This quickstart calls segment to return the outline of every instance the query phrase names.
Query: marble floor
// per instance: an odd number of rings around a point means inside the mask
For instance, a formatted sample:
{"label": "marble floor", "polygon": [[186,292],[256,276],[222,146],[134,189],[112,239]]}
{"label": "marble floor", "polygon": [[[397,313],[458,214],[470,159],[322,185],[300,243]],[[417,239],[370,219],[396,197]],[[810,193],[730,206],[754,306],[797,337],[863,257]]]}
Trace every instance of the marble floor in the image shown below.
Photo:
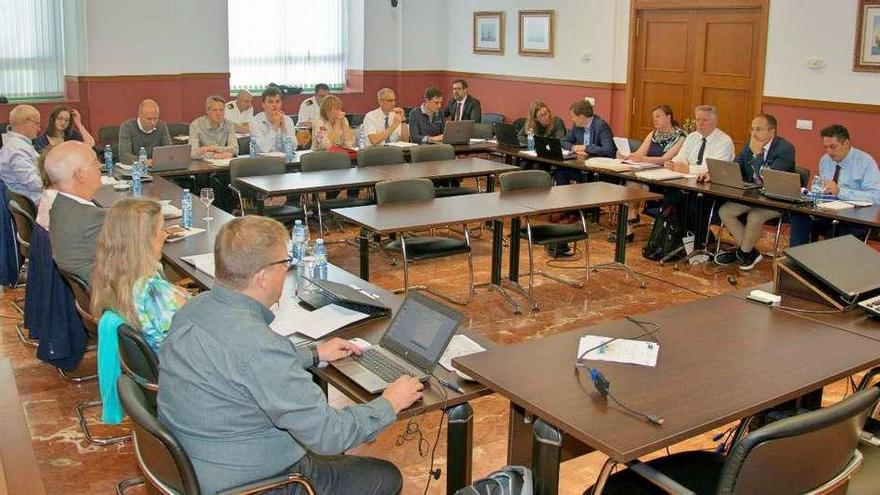
{"label": "marble floor", "polygon": [[[620,271],[594,272],[586,289],[578,290],[547,280],[536,279],[535,296],[541,307],[539,312],[514,315],[497,293],[478,291],[472,303],[464,308],[467,326],[499,344],[516,343],[641,313],[767,282],[771,277],[771,261],[763,261],[754,271],[744,273],[733,267],[720,267],[710,264],[678,267],[668,264],[663,265],[642,259],[640,251],[651,228],[646,222],[636,228],[636,241],[627,248],[627,261],[648,283],[644,290]],[[34,358],[34,349],[25,347],[16,339],[15,326],[21,319],[11,304],[15,291],[6,290],[0,298],[0,356],[10,359],[29,425],[43,481],[49,494],[110,494],[119,480],[138,474],[130,443],[99,447],[87,445],[76,423],[75,404],[98,398],[97,382],[75,385],[63,379],[53,369]],[[508,402],[493,394],[472,402],[475,412],[473,465],[474,478],[505,465]],[[407,422],[399,421],[371,443],[352,449],[352,453],[389,459],[402,469],[405,480],[404,494],[424,493],[430,457],[420,456],[416,441],[398,442]],[[411,283],[427,282],[444,291],[463,293],[467,283],[465,258],[453,258],[412,265]],[[605,458],[597,452],[562,464],[560,494],[577,494],[594,481]],[[371,256],[372,282],[390,290],[402,286],[402,268],[392,266],[382,254]],[[612,261],[614,245],[606,240],[609,226],[605,225],[591,237],[590,261],[594,264]],[[329,261],[357,274],[357,248],[344,243],[333,243],[329,249]],[[490,253],[489,232],[474,242],[476,280],[488,280]],[[537,249],[536,263],[548,270],[565,271],[568,276],[582,276],[583,260],[561,263],[571,269],[547,267],[547,259],[542,249]],[[712,436],[723,429],[672,446],[672,451],[715,447]],[[439,412],[425,415],[420,426],[426,439],[433,443],[438,430]],[[445,428],[436,451],[435,467],[445,468]],[[844,381],[830,387],[825,399],[838,401],[846,391]],[[432,483],[427,493],[445,493],[445,475]],[[328,235],[329,241],[355,237],[355,229]],[[95,426],[96,433],[119,432],[122,427]],[[772,233],[768,231],[758,247],[772,248]],[[331,403],[345,406],[346,399],[331,391]],[[80,368],[94,370],[94,357],[88,355]],[[129,493],[146,493],[140,489],[131,489]],[[527,269],[524,251],[522,269]]]}

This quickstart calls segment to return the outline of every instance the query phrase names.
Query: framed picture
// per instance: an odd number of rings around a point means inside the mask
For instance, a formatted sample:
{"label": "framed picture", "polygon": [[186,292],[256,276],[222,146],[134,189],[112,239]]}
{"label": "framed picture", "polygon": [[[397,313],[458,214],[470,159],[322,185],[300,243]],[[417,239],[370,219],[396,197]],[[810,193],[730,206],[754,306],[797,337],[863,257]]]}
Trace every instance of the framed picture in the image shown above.
{"label": "framed picture", "polygon": [[498,11],[473,12],[473,52],[485,54],[504,54],[504,12]]}
{"label": "framed picture", "polygon": [[555,10],[519,10],[519,54],[526,56],[540,56],[553,57],[554,53],[555,25]]}
{"label": "framed picture", "polygon": [[855,50],[853,66],[853,71],[865,71],[880,72],[880,0],[859,0],[858,18],[856,30]]}

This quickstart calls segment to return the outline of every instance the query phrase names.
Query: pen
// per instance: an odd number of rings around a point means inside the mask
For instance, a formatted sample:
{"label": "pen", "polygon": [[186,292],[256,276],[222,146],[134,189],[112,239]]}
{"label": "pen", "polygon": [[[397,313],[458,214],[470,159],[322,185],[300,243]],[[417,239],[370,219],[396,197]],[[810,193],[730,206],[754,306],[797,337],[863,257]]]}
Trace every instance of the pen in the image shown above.
{"label": "pen", "polygon": [[445,387],[458,393],[464,396],[464,392],[462,388],[458,385],[454,383],[448,381],[444,379],[439,379],[440,383]]}

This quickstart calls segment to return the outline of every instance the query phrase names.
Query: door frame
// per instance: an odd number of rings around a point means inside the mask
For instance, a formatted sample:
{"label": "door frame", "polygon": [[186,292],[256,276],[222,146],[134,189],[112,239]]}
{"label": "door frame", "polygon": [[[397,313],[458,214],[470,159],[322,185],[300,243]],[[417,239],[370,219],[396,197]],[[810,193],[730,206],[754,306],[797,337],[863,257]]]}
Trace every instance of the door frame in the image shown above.
{"label": "door frame", "polygon": [[632,119],[636,108],[634,104],[635,79],[636,39],[639,26],[639,15],[644,11],[667,10],[708,10],[759,9],[760,20],[759,25],[758,63],[755,78],[756,85],[753,106],[753,114],[761,113],[763,109],[764,75],[766,62],[766,48],[769,17],[769,0],[632,0],[630,7],[628,60],[626,94],[626,116],[624,127],[627,136],[641,139],[641,136],[630,136]]}

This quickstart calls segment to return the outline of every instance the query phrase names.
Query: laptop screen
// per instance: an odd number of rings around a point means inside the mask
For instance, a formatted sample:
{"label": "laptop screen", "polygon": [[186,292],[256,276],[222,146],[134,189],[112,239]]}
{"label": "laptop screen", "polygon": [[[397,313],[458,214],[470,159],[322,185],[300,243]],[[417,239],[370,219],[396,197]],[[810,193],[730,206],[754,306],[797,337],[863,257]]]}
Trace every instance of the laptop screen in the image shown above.
{"label": "laptop screen", "polygon": [[463,319],[462,314],[444,305],[412,291],[401,306],[382,339],[381,345],[406,359],[423,370],[430,371],[439,359]]}

